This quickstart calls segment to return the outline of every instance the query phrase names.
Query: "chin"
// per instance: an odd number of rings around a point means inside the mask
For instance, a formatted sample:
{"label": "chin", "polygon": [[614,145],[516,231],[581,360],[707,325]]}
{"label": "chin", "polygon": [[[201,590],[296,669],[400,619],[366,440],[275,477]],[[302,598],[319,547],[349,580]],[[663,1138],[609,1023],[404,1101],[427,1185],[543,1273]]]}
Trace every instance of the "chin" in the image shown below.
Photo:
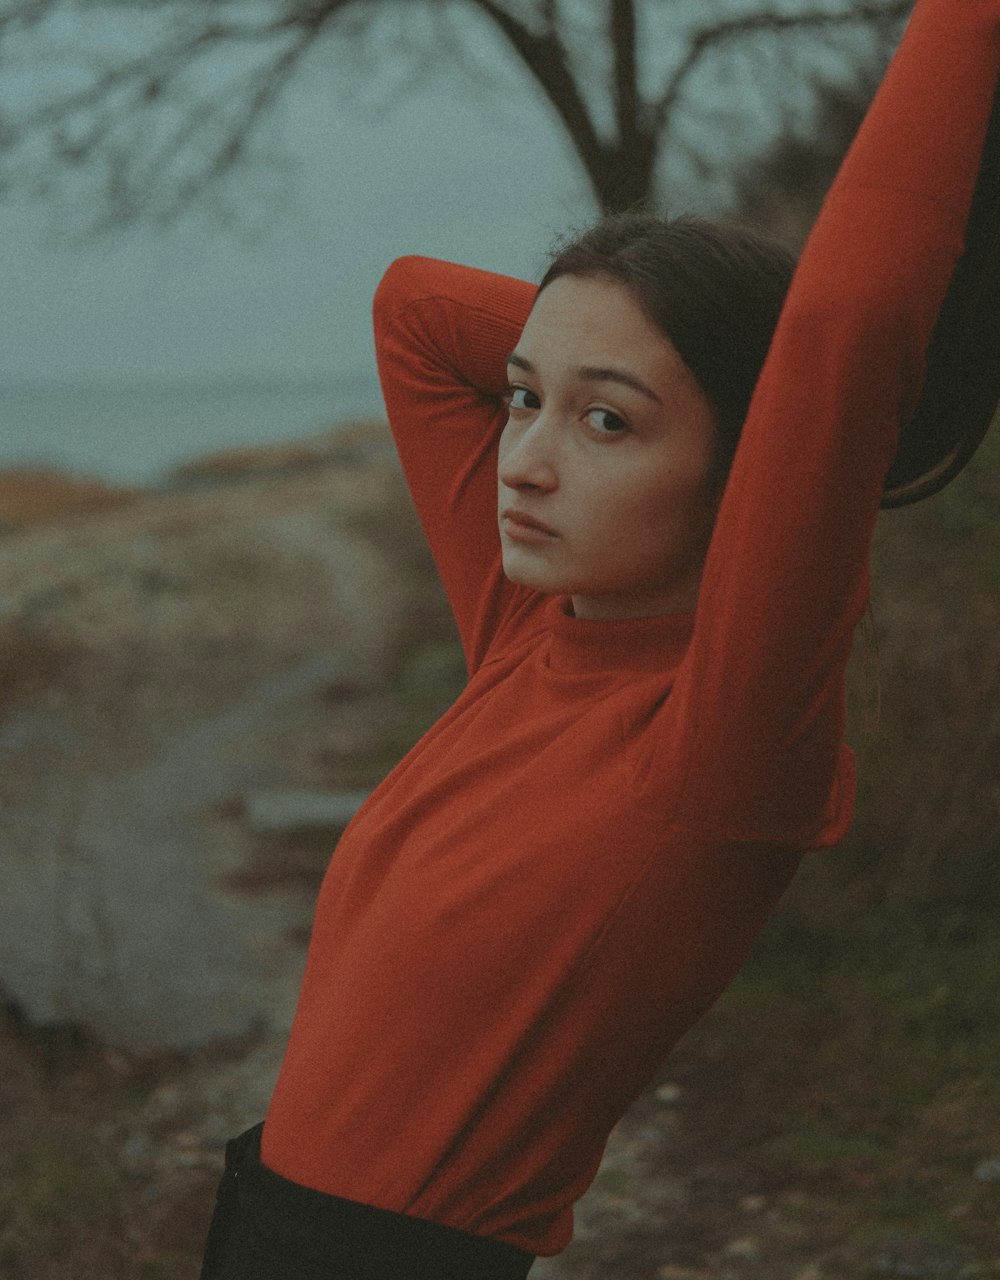
{"label": "chin", "polygon": [[513,552],[504,551],[502,558],[502,566],[505,577],[513,584],[535,590],[545,594],[562,594],[565,590],[563,584],[555,579],[551,573],[546,573],[544,566],[525,563],[525,557]]}

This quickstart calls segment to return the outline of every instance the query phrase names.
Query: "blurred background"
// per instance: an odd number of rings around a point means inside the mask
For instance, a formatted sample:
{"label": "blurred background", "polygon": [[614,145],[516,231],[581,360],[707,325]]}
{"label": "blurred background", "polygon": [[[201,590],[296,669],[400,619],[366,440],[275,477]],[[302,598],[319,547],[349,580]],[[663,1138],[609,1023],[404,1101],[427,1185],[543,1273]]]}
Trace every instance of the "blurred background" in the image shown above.
{"label": "blurred background", "polygon": [[[262,1116],[289,1022],[319,879],[351,810],[461,688],[461,658],[386,435],[371,349],[369,302],[391,259],[414,251],[535,278],[558,234],[644,200],[666,213],[739,214],[800,245],[901,31],[910,4],[890,0],[306,0],[0,0],[0,690],[0,899],[0,1133],[0,1275],[14,1280],[195,1277],[225,1139]],[[914,509],[885,514],[878,535],[873,613],[852,674],[852,734],[863,776],[858,822],[842,849],[808,862],[743,975],[620,1126],[565,1256],[536,1266],[539,1280],[843,1280],[872,1276],[1000,1276],[1000,1022],[997,996],[1000,814],[1000,487],[996,431],[955,484]]]}
{"label": "blurred background", "polygon": [[[817,96],[842,91],[863,97],[899,26],[900,3],[865,6],[857,20],[820,23],[811,7],[785,29],[769,8],[724,3],[708,23],[698,3],[637,4],[633,90],[642,97],[615,119],[612,4],[564,4],[553,9],[563,62],[544,43],[545,4],[512,2],[506,9],[467,3],[329,3],[305,6],[230,2],[207,12],[182,4],[6,3],[2,23],[2,225],[6,311],[0,362],[3,458],[10,464],[45,461],[118,479],[147,479],[191,452],[273,439],[379,406],[367,321],[373,287],[392,256],[417,250],[525,275],[536,273],[556,233],[652,194],[668,212],[719,212],[739,206],[738,177],[780,137],[815,138]],[[537,47],[518,54],[516,20]]]}

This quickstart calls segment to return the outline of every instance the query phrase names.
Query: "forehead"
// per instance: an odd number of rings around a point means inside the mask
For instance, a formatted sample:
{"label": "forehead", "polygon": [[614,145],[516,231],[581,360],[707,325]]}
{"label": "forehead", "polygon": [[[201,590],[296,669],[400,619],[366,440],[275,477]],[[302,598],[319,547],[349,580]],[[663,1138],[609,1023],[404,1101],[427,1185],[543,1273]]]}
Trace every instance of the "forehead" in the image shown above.
{"label": "forehead", "polygon": [[609,277],[582,277],[567,275],[557,278],[538,295],[518,342],[518,351],[538,366],[621,364],[643,369],[650,376],[676,376],[679,370],[687,371],[671,341],[652,321],[627,285]]}

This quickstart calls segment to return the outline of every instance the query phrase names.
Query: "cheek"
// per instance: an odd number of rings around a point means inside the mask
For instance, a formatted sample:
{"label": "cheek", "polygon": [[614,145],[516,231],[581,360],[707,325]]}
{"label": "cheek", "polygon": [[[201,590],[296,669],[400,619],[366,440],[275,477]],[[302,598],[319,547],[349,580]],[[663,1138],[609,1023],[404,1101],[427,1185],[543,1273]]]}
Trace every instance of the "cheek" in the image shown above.
{"label": "cheek", "polygon": [[658,476],[644,475],[630,484],[623,484],[608,506],[608,519],[615,518],[611,508],[615,508],[621,517],[631,522],[636,521],[646,522],[653,527],[660,525],[682,525],[708,505],[710,486],[703,474],[672,470]]}
{"label": "cheek", "polygon": [[700,472],[683,477],[673,474],[655,484],[644,484],[623,495],[617,503],[608,503],[603,513],[603,524],[643,546],[647,557],[653,559],[705,552],[713,528],[717,505],[710,479]]}

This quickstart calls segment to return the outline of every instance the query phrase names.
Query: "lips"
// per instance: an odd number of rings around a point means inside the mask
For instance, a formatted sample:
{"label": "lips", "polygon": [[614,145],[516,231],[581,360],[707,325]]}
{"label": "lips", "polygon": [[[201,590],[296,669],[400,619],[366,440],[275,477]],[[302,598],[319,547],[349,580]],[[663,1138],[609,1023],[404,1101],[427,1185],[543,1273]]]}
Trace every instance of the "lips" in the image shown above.
{"label": "lips", "polygon": [[511,508],[507,508],[501,514],[501,528],[508,537],[518,541],[529,541],[542,542],[557,537],[555,530],[521,511]]}

